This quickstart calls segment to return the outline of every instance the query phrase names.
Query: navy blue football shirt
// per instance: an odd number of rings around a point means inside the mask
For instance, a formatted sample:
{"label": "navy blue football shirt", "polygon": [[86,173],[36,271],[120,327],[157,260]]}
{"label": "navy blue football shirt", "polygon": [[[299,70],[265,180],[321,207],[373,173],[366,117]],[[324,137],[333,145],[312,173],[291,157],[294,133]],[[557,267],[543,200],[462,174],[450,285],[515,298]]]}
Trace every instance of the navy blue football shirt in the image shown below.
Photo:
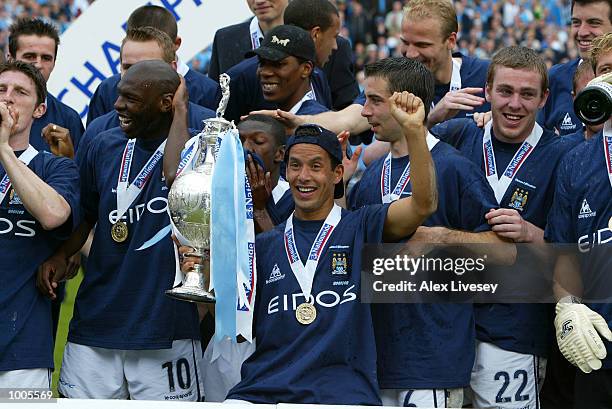
{"label": "navy blue football shirt", "polygon": [[[342,217],[323,250],[314,277],[312,289],[317,316],[313,323],[304,326],[296,320],[295,310],[305,299],[290,266],[284,243],[284,222],[271,231],[260,234],[256,239],[258,284],[254,328],[257,339],[255,351],[242,366],[242,381],[228,393],[228,399],[236,399],[259,403],[299,403],[380,405],[376,371],[376,352],[370,306],[359,301],[360,292],[361,251],[365,242],[376,243],[381,242],[388,205],[363,207],[355,212],[342,211]],[[323,221],[302,221],[294,219],[293,225],[298,252],[304,261]],[[346,268],[334,271],[331,264],[334,260],[343,262]]]}
{"label": "navy blue football shirt", "polygon": [[[475,335],[473,308],[471,304],[424,304],[373,304],[372,308],[378,355],[378,375],[380,387],[384,389],[411,389],[456,388],[468,385],[473,364]],[[489,230],[489,226],[484,217],[488,210],[496,207],[495,197],[484,176],[477,166],[464,157],[455,149],[443,142],[438,142],[431,151],[436,171],[439,200],[438,209],[422,224],[426,226],[443,226],[453,229],[476,232]],[[386,156],[372,163],[365,171],[362,177],[349,194],[349,206],[354,209],[367,205],[382,203],[381,186],[381,176]],[[396,186],[404,169],[409,162],[409,156],[391,160],[391,189]],[[401,197],[411,196],[411,185],[409,181]]]}
{"label": "navy blue football shirt", "polygon": [[[39,152],[30,162],[28,166],[34,173],[67,201],[73,212],[64,225],[50,231],[44,230],[40,224],[26,209],[13,187],[9,188],[0,207],[0,289],[0,371],[53,367],[53,340],[50,301],[38,292],[36,285],[36,275],[38,267],[55,252],[63,240],[67,239],[78,220],[79,200],[79,181],[77,168],[73,161],[65,158],[59,158],[47,152]],[[6,173],[0,165],[0,180]]]}
{"label": "navy blue football shirt", "polygon": [[[173,300],[164,294],[165,290],[172,288],[175,274],[174,248],[170,236],[170,222],[167,210],[168,189],[162,175],[161,161],[157,163],[141,193],[122,218],[127,225],[129,233],[125,242],[117,243],[111,237],[111,227],[117,216],[116,190],[121,161],[128,138],[118,127],[104,132],[92,141],[80,166],[81,174],[81,198],[84,217],[91,223],[96,223],[95,233],[86,267],[87,273],[78,292],[68,338],[70,342],[97,347],[117,349],[169,349],[174,339],[200,339],[197,313],[194,304]],[[164,139],[150,140],[137,139],[134,149],[133,161],[129,176],[129,183],[133,181],[138,173]]]}
{"label": "navy blue football shirt", "polygon": [[582,129],[582,122],[575,113],[573,106],[573,78],[580,61],[580,59],[576,59],[566,63],[554,65],[549,71],[549,88],[550,92],[544,108],[539,111],[538,116],[538,123],[543,127],[550,130],[557,130],[560,135],[564,135],[573,133]]}
{"label": "navy blue football shirt", "polygon": [[[539,142],[520,168],[503,196],[498,207],[516,209],[523,219],[544,230],[549,210],[552,204],[558,164],[570,147],[552,132],[545,129]],[[481,341],[490,342],[504,349],[520,353],[546,356],[551,335],[551,311],[546,304],[479,304],[475,306],[477,337]],[[431,130],[432,134],[456,147],[462,154],[475,163],[485,172],[485,162],[483,156],[483,140],[484,130],[479,128],[472,119],[454,119],[438,125]],[[498,171],[500,175],[521,145],[504,143],[496,139],[492,130],[492,145]],[[542,277],[529,276],[521,279],[520,274],[530,274],[529,269],[518,271],[511,269],[507,272],[517,277],[517,281],[530,280],[536,285],[548,286],[549,283],[541,282]],[[537,265],[533,271],[538,271]]]}
{"label": "navy blue football shirt", "polygon": [[[585,299],[602,299],[601,295],[609,298],[611,286],[612,259],[610,255],[610,243],[612,243],[612,181],[608,175],[607,168],[612,172],[612,160],[607,164],[604,148],[604,134],[600,132],[588,141],[581,144],[568,153],[559,168],[554,201],[549,216],[545,234],[546,241],[561,243],[577,243],[578,253],[586,256],[581,263],[581,272]],[[591,308],[602,316],[612,328],[612,304],[596,303],[586,303]],[[603,368],[612,369],[612,344],[602,338],[607,350],[607,356],[602,362]],[[606,142],[612,154],[612,136]]]}
{"label": "navy blue football shirt", "polygon": [[81,137],[84,131],[83,125],[79,115],[77,112],[50,94],[47,94],[47,109],[44,115],[40,118],[34,119],[32,125],[30,133],[30,144],[35,148],[40,151],[44,150],[50,152],[50,148],[42,136],[42,131],[48,124],[52,123],[68,129],[72,140],[75,152],[77,153]]}

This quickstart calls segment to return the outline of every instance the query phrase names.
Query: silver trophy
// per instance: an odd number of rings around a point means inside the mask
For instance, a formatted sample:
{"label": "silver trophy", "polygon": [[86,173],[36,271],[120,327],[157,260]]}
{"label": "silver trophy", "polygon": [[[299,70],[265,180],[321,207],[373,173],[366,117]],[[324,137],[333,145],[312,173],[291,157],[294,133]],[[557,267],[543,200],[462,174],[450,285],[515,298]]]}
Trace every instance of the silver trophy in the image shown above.
{"label": "silver trophy", "polygon": [[177,177],[172,186],[168,195],[168,205],[173,222],[178,230],[195,247],[195,252],[186,254],[186,256],[202,257],[202,264],[195,264],[194,269],[185,274],[182,285],[166,291],[167,295],[176,299],[193,302],[214,303],[216,298],[207,290],[206,276],[210,276],[211,206],[212,179],[218,147],[218,137],[227,131],[235,128],[233,123],[226,120],[222,117],[226,109],[229,97],[229,85],[230,77],[223,73],[220,77],[220,84],[222,91],[222,98],[216,113],[216,118],[207,119],[203,121],[204,125],[203,129],[199,134],[198,149],[194,160],[196,165],[192,170],[184,172]]}

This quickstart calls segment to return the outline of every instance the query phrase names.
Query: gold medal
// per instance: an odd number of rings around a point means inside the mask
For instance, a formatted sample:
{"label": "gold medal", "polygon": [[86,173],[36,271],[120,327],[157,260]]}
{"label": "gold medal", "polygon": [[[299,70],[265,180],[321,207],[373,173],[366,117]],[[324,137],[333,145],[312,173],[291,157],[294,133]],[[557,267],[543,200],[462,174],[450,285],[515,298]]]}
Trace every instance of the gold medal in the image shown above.
{"label": "gold medal", "polygon": [[122,221],[118,221],[112,225],[111,230],[111,236],[114,241],[118,243],[122,243],[123,242],[127,239],[128,235],[128,228],[126,223]]}
{"label": "gold medal", "polygon": [[301,303],[297,308],[295,312],[296,318],[299,323],[304,325],[308,325],[312,323],[316,318],[317,313],[314,305],[309,303]]}

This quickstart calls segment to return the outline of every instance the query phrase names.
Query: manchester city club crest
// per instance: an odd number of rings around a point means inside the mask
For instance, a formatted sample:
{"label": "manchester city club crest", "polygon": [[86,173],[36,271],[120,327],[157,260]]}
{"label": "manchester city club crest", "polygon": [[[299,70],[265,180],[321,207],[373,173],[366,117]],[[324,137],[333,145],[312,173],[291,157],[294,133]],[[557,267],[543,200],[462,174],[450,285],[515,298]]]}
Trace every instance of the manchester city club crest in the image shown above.
{"label": "manchester city club crest", "polygon": [[22,202],[20,198],[13,188],[11,188],[11,190],[9,194],[9,205],[22,205]]}
{"label": "manchester city club crest", "polygon": [[528,191],[523,189],[517,188],[514,192],[510,200],[509,207],[510,207],[522,212],[523,211],[528,199]]}
{"label": "manchester city club crest", "polygon": [[346,275],[348,272],[348,257],[346,253],[342,252],[338,253],[332,253],[332,274],[337,275]]}

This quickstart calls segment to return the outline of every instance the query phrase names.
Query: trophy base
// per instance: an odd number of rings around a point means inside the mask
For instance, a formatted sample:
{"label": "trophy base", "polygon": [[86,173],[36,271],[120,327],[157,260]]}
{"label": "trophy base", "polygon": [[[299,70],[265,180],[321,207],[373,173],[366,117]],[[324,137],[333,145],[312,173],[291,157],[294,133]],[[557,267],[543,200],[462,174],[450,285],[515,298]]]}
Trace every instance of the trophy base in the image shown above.
{"label": "trophy base", "polygon": [[200,288],[189,286],[183,286],[164,291],[165,294],[170,297],[178,300],[191,302],[198,303],[215,303],[216,301],[215,297],[210,293]]}

